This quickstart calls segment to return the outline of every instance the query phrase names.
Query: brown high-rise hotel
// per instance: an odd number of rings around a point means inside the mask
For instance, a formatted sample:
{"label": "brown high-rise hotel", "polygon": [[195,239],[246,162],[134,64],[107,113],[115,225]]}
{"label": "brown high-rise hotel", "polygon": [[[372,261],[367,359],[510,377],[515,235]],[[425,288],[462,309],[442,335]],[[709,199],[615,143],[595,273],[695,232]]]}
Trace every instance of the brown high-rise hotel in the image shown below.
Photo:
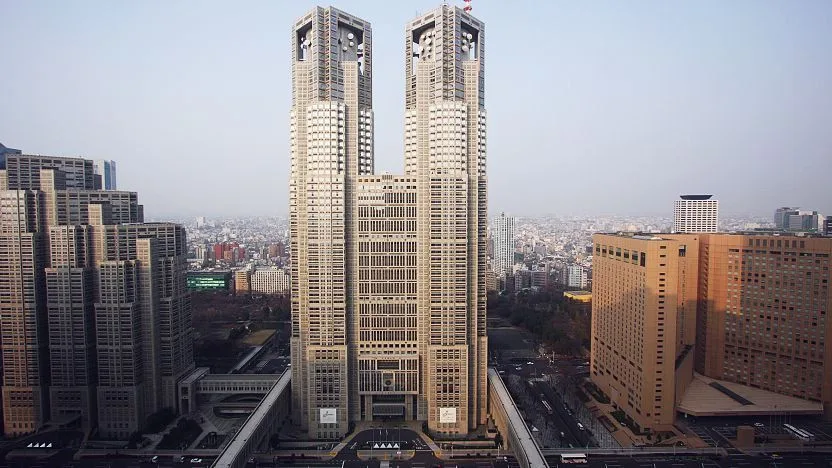
{"label": "brown high-rise hotel", "polygon": [[487,346],[485,323],[485,299],[487,206],[485,163],[486,128],[484,101],[484,24],[461,9],[444,5],[408,23],[405,34],[405,175],[374,175],[372,87],[372,37],[370,23],[333,8],[316,8],[295,22],[292,35],[293,99],[290,128],[291,150],[290,219],[292,262],[292,390],[294,419],[314,438],[335,438],[347,433],[350,422],[389,417],[426,421],[431,431],[464,434],[485,422]]}
{"label": "brown high-rise hotel", "polygon": [[4,433],[11,436],[37,431],[47,420],[57,424],[77,424],[86,429],[97,427],[103,437],[125,438],[139,429],[148,415],[164,407],[176,408],[175,382],[185,373],[193,369],[190,305],[185,285],[186,263],[186,236],[182,226],[168,223],[143,223],[142,209],[134,192],[98,190],[92,160],[13,154],[5,156],[5,167],[0,170],[0,335],[2,339],[2,400]]}
{"label": "brown high-rise hotel", "polygon": [[660,429],[671,425],[677,414],[702,415],[728,415],[781,413],[830,415],[832,406],[832,322],[826,318],[832,307],[832,294],[830,290],[832,238],[765,233],[710,234],[712,233],[644,235],[626,234],[599,234],[594,236],[592,342],[591,378],[606,395],[642,428]]}

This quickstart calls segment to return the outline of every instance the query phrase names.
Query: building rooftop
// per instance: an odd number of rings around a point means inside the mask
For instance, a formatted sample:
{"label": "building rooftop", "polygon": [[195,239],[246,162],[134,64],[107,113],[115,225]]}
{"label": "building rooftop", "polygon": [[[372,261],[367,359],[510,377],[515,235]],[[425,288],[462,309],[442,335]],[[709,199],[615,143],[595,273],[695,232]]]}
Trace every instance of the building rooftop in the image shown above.
{"label": "building rooftop", "polygon": [[824,413],[822,403],[809,401],[735,383],[713,379],[696,374],[676,410],[680,412],[694,416],[742,416],[767,415],[775,412],[780,413],[812,415]]}
{"label": "building rooftop", "polygon": [[680,198],[684,200],[706,200],[710,199],[714,195],[708,194],[690,194],[686,195],[680,195]]}
{"label": "building rooftop", "polygon": [[577,301],[582,302],[587,302],[591,301],[592,293],[588,291],[565,291],[563,294],[564,297]]}

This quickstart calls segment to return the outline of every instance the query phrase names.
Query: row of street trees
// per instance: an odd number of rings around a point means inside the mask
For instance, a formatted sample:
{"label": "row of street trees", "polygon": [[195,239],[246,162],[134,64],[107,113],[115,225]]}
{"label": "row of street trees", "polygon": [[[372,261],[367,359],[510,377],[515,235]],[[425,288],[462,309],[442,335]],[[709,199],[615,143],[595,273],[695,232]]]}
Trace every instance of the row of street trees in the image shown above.
{"label": "row of street trees", "polygon": [[490,315],[494,314],[508,319],[512,325],[522,327],[534,335],[538,342],[558,354],[580,356],[584,348],[589,350],[590,319],[588,313],[581,313],[566,303],[561,292],[553,289],[547,289],[539,291],[524,291],[514,294],[504,294],[490,293],[488,299],[488,310]]}

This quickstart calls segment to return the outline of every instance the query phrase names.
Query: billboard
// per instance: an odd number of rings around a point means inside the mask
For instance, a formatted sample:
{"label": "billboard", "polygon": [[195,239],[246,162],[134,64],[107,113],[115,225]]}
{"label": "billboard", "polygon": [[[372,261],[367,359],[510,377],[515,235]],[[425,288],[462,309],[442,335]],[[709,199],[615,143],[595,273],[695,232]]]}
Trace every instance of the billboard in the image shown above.
{"label": "billboard", "polygon": [[439,407],[439,423],[457,423],[457,408],[453,407]]}
{"label": "billboard", "polygon": [[337,424],[337,408],[320,408],[320,416],[319,423],[324,424]]}

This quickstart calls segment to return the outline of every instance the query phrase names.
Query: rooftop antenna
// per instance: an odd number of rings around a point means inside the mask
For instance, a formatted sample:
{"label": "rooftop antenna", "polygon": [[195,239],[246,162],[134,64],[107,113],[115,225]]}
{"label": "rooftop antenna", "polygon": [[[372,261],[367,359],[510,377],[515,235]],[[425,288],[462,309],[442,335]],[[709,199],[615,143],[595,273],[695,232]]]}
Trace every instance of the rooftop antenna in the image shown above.
{"label": "rooftop antenna", "polygon": [[464,0],[465,6],[463,9],[465,12],[470,13],[472,9],[472,0]]}

